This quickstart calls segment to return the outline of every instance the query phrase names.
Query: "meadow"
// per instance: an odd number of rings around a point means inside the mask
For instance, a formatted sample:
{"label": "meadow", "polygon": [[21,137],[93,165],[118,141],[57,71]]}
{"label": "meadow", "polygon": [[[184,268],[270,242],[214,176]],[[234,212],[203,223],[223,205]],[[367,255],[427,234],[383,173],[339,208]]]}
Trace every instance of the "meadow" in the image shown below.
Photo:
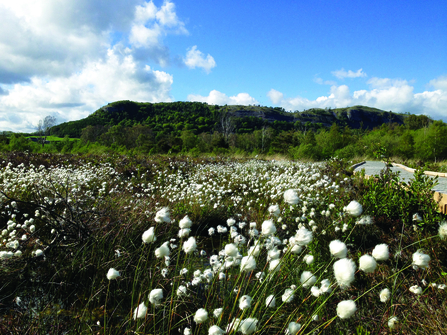
{"label": "meadow", "polygon": [[412,181],[406,183],[387,169],[374,178],[352,174],[351,161],[336,159],[316,163],[282,160],[157,156],[141,158],[114,155],[90,156],[9,152],[0,156],[0,332],[6,334],[287,334],[447,334],[446,278],[447,274],[447,224],[443,215],[438,212],[430,190],[435,182],[418,171]]}

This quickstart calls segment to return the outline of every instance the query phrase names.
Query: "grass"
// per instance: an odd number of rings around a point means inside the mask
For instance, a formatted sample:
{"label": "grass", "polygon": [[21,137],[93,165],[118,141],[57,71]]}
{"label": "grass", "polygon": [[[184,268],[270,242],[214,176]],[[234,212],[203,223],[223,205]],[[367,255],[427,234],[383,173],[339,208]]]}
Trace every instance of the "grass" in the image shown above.
{"label": "grass", "polygon": [[[21,256],[8,257],[3,254],[0,264],[0,331],[13,334],[171,334],[184,333],[187,327],[192,334],[207,334],[213,325],[232,333],[283,334],[292,322],[300,324],[299,334],[377,334],[381,333],[442,334],[446,332],[445,297],[447,245],[438,235],[438,222],[445,218],[434,210],[433,198],[423,196],[429,182],[421,176],[408,186],[406,196],[395,184],[396,176],[385,171],[375,182],[347,174],[349,162],[333,160],[320,164],[212,157],[160,157],[142,161],[116,156],[61,158],[56,155],[30,155],[26,163],[12,154],[4,158],[0,171],[0,226],[3,230],[0,251],[22,252]],[[343,242],[347,249],[347,258],[354,262],[356,269],[351,283],[339,278],[333,267],[339,259],[332,255],[329,245],[334,239]],[[359,269],[360,256],[371,255],[377,244],[388,244],[391,257],[377,261],[377,267],[370,273]],[[421,249],[431,257],[427,268],[414,269],[413,253]],[[355,301],[356,311],[348,317],[349,311],[339,311],[341,301]],[[362,215],[344,208],[354,199],[362,205]],[[150,228],[154,228],[156,241],[143,243],[142,234]],[[385,286],[392,292],[389,300],[381,303],[379,294]],[[155,289],[160,289],[164,297],[156,301],[148,297]],[[108,280],[106,275],[111,267],[121,274],[116,279]],[[269,295],[275,295],[276,306],[270,309],[265,303]],[[184,248],[190,236],[195,240],[198,248]],[[167,241],[169,257],[156,257],[167,248],[158,249]],[[395,329],[390,329],[387,321],[395,315],[398,319]],[[297,197],[298,203],[283,194],[291,188]],[[422,294],[410,293],[409,288],[415,285],[422,287]],[[241,272],[241,264],[249,260],[249,255],[252,268]],[[191,232],[178,237],[180,223]],[[137,306],[147,306],[147,311],[137,318]],[[252,299],[248,306],[240,305],[243,295]],[[202,307],[208,313],[207,318],[195,316]],[[320,289],[324,279],[330,280],[330,289]],[[32,253],[38,249],[44,250],[44,256],[34,257]],[[422,221],[411,220],[415,212],[420,214]],[[372,224],[356,224],[362,217],[365,222],[372,219]],[[18,246],[11,248],[6,244],[18,241]],[[293,299],[287,300],[286,292],[293,293]],[[217,308],[223,308],[220,315],[213,314]],[[220,329],[213,327],[214,334],[221,334]]]}

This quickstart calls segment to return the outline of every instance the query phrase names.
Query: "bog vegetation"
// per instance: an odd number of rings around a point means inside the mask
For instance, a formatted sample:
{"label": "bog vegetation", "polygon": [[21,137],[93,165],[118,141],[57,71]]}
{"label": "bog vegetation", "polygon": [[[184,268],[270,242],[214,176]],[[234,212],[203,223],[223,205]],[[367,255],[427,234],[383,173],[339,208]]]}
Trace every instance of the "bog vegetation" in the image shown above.
{"label": "bog vegetation", "polygon": [[0,161],[0,225],[2,232],[0,247],[0,332],[15,334],[304,334],[377,334],[381,333],[442,334],[447,333],[446,287],[447,263],[447,225],[433,200],[431,189],[436,181],[417,171],[413,180],[406,183],[388,169],[370,180],[361,175],[352,175],[349,162],[339,158],[320,163],[213,157],[155,156],[144,158],[116,155],[63,155],[12,152],[2,154]]}

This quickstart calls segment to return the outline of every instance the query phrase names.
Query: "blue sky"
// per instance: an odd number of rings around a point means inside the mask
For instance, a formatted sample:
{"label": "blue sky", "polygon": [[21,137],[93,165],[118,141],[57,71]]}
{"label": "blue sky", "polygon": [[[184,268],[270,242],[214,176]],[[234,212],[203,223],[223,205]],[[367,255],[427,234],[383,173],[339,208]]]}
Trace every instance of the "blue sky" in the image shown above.
{"label": "blue sky", "polygon": [[360,104],[392,111],[429,115],[435,119],[447,119],[447,1],[333,1],[325,0],[303,1],[164,1],[116,0],[112,2],[100,0],[42,0],[30,2],[26,0],[0,0],[0,17],[3,27],[0,31],[0,130],[32,131],[39,120],[47,115],[54,115],[59,122],[83,118],[109,102],[123,99],[152,102],[171,101],[201,101],[218,104],[259,104],[269,106],[280,106],[292,111],[318,107],[344,107]]}

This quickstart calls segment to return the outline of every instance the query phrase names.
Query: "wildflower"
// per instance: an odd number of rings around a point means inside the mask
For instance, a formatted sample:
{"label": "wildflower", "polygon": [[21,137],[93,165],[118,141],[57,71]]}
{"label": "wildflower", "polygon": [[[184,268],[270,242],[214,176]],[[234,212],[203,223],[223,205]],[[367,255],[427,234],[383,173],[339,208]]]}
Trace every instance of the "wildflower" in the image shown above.
{"label": "wildflower", "polygon": [[430,256],[426,254],[419,250],[413,254],[413,265],[414,265],[420,268],[425,269],[427,268],[429,264],[428,264],[430,260]]}
{"label": "wildflower", "polygon": [[330,242],[329,246],[331,254],[335,257],[341,259],[346,257],[347,255],[347,249],[346,244],[342,242],[339,240],[334,240]]}
{"label": "wildflower", "polygon": [[208,333],[210,335],[221,335],[225,333],[225,331],[216,325],[214,325],[210,327]]}
{"label": "wildflower", "polygon": [[266,299],[266,307],[269,308],[275,308],[276,306],[276,299],[274,295],[269,295]]}
{"label": "wildflower", "polygon": [[446,239],[447,235],[447,221],[443,221],[440,225],[438,231],[438,233],[441,239]]}
{"label": "wildflower", "polygon": [[391,293],[390,295],[390,290],[388,288],[384,288],[386,289],[381,290],[379,297],[380,295],[380,301],[384,303],[389,300]]}
{"label": "wildflower", "polygon": [[212,226],[212,228],[209,228],[208,231],[209,236],[211,236],[215,234],[215,230]]}
{"label": "wildflower", "polygon": [[155,256],[158,258],[163,258],[170,255],[170,250],[168,246],[169,244],[169,242],[165,242],[164,244],[155,250]]}
{"label": "wildflower", "polygon": [[313,237],[313,233],[304,227],[301,227],[297,232],[295,236],[294,237],[294,242],[299,245],[301,246],[305,246],[309,244],[312,241]]}
{"label": "wildflower", "polygon": [[147,308],[144,302],[142,302],[134,311],[134,315],[133,317],[135,321],[138,318],[144,318],[147,312]]}
{"label": "wildflower", "polygon": [[248,335],[253,333],[257,330],[257,326],[258,320],[254,318],[249,318],[242,320],[239,326],[239,330],[245,335],[245,334]]}
{"label": "wildflower", "polygon": [[239,303],[239,307],[242,311],[243,310],[247,309],[251,307],[252,298],[251,297],[247,295],[244,295],[240,298]]}
{"label": "wildflower", "polygon": [[154,289],[150,292],[149,297],[149,301],[155,306],[157,306],[161,304],[161,300],[163,297],[163,293],[162,289]]}
{"label": "wildflower", "polygon": [[275,247],[274,248],[268,251],[267,258],[268,261],[279,258],[281,253],[282,252]]}
{"label": "wildflower", "polygon": [[350,300],[346,300],[338,303],[337,308],[337,314],[341,319],[345,319],[349,318],[354,314],[357,309],[356,304],[354,301]]}
{"label": "wildflower", "polygon": [[289,288],[288,289],[287,288],[282,296],[282,300],[284,303],[288,303],[292,301],[294,298],[294,290],[293,290]]}
{"label": "wildflower", "polygon": [[179,221],[179,227],[182,229],[186,228],[190,228],[192,226],[192,222],[187,215],[184,218]]}
{"label": "wildflower", "polygon": [[220,272],[219,275],[219,280],[225,280],[226,278],[226,274],[222,272]]}
{"label": "wildflower", "polygon": [[380,245],[376,245],[372,252],[372,256],[378,261],[384,261],[388,260],[389,256],[389,252],[388,245],[384,244],[378,244]]}
{"label": "wildflower", "polygon": [[390,329],[394,329],[399,320],[398,319],[396,316],[391,317],[388,321],[388,325]]}
{"label": "wildflower", "polygon": [[223,308],[218,308],[214,310],[213,313],[214,317],[219,318],[223,311]]}
{"label": "wildflower", "polygon": [[367,225],[369,225],[373,223],[373,220],[371,216],[367,215],[364,215],[366,216],[362,216],[357,222],[356,220],[356,224]]}
{"label": "wildflower", "polygon": [[221,234],[225,233],[229,230],[227,228],[220,225],[218,225],[217,228],[217,232]]}
{"label": "wildflower", "polygon": [[237,332],[238,331],[241,324],[241,320],[238,318],[233,318],[233,320],[227,325],[226,329],[226,333],[235,332]]}
{"label": "wildflower", "polygon": [[344,211],[351,215],[352,216],[359,216],[362,214],[363,210],[363,208],[361,204],[354,200],[347,205],[349,206],[344,207]]}
{"label": "wildflower", "polygon": [[194,321],[198,324],[205,322],[208,318],[208,312],[203,308],[201,308],[197,310],[194,316]]}
{"label": "wildflower", "polygon": [[285,334],[288,335],[296,335],[300,329],[301,328],[301,324],[294,322],[290,322],[286,330]]}
{"label": "wildflower", "polygon": [[180,275],[184,275],[184,274],[188,273],[188,269],[186,268],[182,268],[184,269],[180,270]]}
{"label": "wildflower", "polygon": [[189,239],[188,240],[184,242],[183,247],[184,252],[187,254],[189,254],[193,252],[197,249],[196,239],[193,237],[189,237]]}
{"label": "wildflower", "polygon": [[412,286],[409,289],[409,291],[413,293],[418,295],[422,294],[422,288],[420,286],[416,285]]}
{"label": "wildflower", "polygon": [[108,280],[112,280],[115,279],[120,276],[120,275],[119,271],[115,270],[114,268],[110,268],[108,271],[107,275],[106,275]]}
{"label": "wildflower", "polygon": [[284,201],[289,204],[292,205],[294,205],[298,203],[299,202],[299,198],[296,191],[292,189],[288,189],[290,190],[285,191],[284,196]]}
{"label": "wildflower", "polygon": [[156,235],[155,237],[154,227],[151,227],[143,233],[142,237],[143,243],[151,243],[156,241]]}
{"label": "wildflower", "polygon": [[272,235],[276,232],[276,228],[272,220],[267,220],[263,222],[262,227],[262,235],[266,235],[267,236]]}
{"label": "wildflower", "polygon": [[377,266],[377,264],[375,260],[372,256],[366,255],[364,255],[360,257],[359,262],[359,269],[365,272],[366,273],[373,273]]}
{"label": "wildflower", "polygon": [[252,256],[246,256],[242,258],[241,262],[240,271],[242,272],[247,271],[245,272],[249,272],[255,269],[256,267],[256,261],[254,257]]}
{"label": "wildflower", "polygon": [[302,285],[304,288],[308,288],[312,286],[317,280],[317,278],[309,271],[304,271],[301,275],[300,281]]}
{"label": "wildflower", "polygon": [[269,206],[268,210],[270,214],[276,216],[274,217],[278,217],[280,214],[280,209],[278,205],[277,204]]}
{"label": "wildflower", "polygon": [[33,233],[34,233],[35,229],[35,226],[33,225],[32,224],[29,228],[30,232]]}
{"label": "wildflower", "polygon": [[190,328],[186,327],[184,330],[183,334],[186,335],[191,335],[192,334]]}
{"label": "wildflower", "polygon": [[164,223],[162,222],[169,223],[171,222],[170,216],[170,212],[168,207],[164,207],[156,213],[156,216],[154,220],[158,223]]}
{"label": "wildflower", "polygon": [[334,270],[334,274],[338,284],[342,289],[349,287],[350,285],[354,279],[355,271],[356,271],[356,267],[355,263],[351,260],[346,258],[344,258],[335,262],[333,266]]}

